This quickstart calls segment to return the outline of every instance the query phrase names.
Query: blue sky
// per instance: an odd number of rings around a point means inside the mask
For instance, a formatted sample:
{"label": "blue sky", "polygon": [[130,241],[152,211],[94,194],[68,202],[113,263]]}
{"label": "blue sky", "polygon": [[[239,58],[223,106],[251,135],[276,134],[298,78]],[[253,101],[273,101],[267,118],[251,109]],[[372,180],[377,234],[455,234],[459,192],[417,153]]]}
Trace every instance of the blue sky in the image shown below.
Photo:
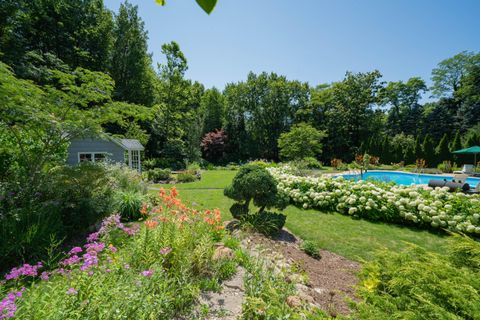
{"label": "blue sky", "polygon": [[[440,61],[464,50],[480,52],[480,0],[273,0],[220,0],[214,12],[209,17],[197,6],[194,0],[168,0],[165,7],[157,6],[154,0],[129,0],[138,7],[149,34],[149,49],[153,54],[154,63],[162,62],[161,45],[172,40],[177,41],[188,60],[189,67],[187,77],[201,82],[207,87],[215,86],[222,89],[226,83],[244,80],[249,71],[259,72],[266,71],[285,75],[290,79],[305,81],[312,85],[341,80],[346,71],[362,72],[379,69],[385,81],[405,80],[413,76],[420,76],[429,82],[431,70]],[[120,4],[119,0],[104,0],[108,8],[117,11]]]}

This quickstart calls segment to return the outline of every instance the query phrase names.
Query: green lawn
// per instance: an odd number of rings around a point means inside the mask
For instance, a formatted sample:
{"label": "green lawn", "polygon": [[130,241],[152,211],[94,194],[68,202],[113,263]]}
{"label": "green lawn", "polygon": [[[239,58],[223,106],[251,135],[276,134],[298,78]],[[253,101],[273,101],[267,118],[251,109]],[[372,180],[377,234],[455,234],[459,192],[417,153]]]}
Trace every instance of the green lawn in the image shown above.
{"label": "green lawn", "polygon": [[[326,213],[313,210],[304,210],[290,205],[285,211],[287,218],[286,227],[296,235],[304,239],[313,241],[319,244],[321,248],[334,252],[351,259],[358,260],[364,259],[370,260],[377,249],[384,247],[394,250],[398,250],[404,247],[409,242],[422,246],[429,250],[443,253],[446,236],[425,231],[381,223],[375,223],[363,220],[358,220],[336,213]],[[216,208],[220,209],[225,220],[232,219],[228,209],[234,202],[223,195],[223,188],[228,185],[237,171],[216,170],[203,172],[201,181],[176,185],[180,196],[186,203],[200,209],[209,208]],[[168,189],[172,185],[153,185],[152,188],[164,187]]]}

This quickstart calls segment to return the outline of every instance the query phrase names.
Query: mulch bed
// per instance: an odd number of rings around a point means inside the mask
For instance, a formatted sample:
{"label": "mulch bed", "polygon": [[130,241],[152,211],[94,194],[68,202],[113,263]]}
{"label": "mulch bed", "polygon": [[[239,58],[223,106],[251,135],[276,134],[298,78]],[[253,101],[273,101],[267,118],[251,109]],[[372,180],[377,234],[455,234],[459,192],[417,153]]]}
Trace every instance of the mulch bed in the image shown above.
{"label": "mulch bed", "polygon": [[290,264],[294,264],[307,273],[309,278],[307,285],[308,289],[308,294],[314,298],[315,302],[320,308],[334,316],[340,314],[349,314],[350,310],[348,304],[347,299],[356,300],[354,293],[355,291],[354,286],[359,282],[356,274],[359,270],[361,265],[357,262],[349,260],[341,256],[325,250],[321,250],[321,258],[317,260],[311,257],[300,249],[300,241],[292,234],[286,230],[282,230],[281,234],[277,237],[273,239],[257,234],[252,235],[248,237],[254,244],[265,246],[277,252],[281,253]]}

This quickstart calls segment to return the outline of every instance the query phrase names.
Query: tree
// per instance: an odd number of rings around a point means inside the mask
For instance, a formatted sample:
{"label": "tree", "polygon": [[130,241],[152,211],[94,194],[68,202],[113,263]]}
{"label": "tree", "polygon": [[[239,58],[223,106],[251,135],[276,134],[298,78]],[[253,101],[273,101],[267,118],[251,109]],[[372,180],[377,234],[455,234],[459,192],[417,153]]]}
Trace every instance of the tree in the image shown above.
{"label": "tree", "polygon": [[22,77],[36,80],[42,80],[35,77],[39,74],[30,71],[41,69],[42,73],[53,66],[65,64],[73,69],[81,67],[97,71],[106,71],[108,67],[112,42],[112,13],[104,7],[103,0],[91,0],[79,1],[71,0],[15,1],[8,0],[0,2],[0,12],[5,12],[10,15],[1,19],[6,22],[0,26],[3,30],[0,42],[0,50],[3,54],[2,60],[13,67],[15,73]]}
{"label": "tree", "polygon": [[224,121],[225,105],[224,99],[222,94],[217,88],[213,88],[205,91],[201,99],[201,111],[203,115],[204,119],[203,129],[204,133],[211,132],[222,129]]}
{"label": "tree", "polygon": [[395,82],[390,82],[383,88],[379,92],[380,103],[390,107],[388,114],[388,129],[392,134],[404,133],[408,134],[411,133],[410,127],[408,122],[409,118],[408,116],[410,112],[416,108],[421,97],[421,94],[427,90],[427,86],[423,80],[417,77],[410,78],[406,83],[401,81]]}
{"label": "tree", "polygon": [[321,140],[326,136],[325,132],[318,130],[307,124],[302,123],[293,126],[290,131],[281,134],[278,140],[278,147],[280,151],[280,157],[285,160],[293,160],[297,159],[300,160],[309,157],[315,157],[322,152],[322,147]]}
{"label": "tree", "polygon": [[[462,146],[461,135],[459,131],[457,130],[453,140],[450,145],[450,152],[454,153],[452,152],[459,150],[463,148]],[[453,155],[454,161],[457,162],[458,162],[459,158],[458,155]]]}
{"label": "tree", "polygon": [[440,161],[448,161],[452,159],[452,155],[449,148],[449,142],[448,135],[446,134],[445,133],[435,150],[437,158]]}
{"label": "tree", "polygon": [[260,158],[278,160],[278,150],[277,141],[281,134],[289,129],[295,120],[296,112],[307,104],[309,96],[309,88],[307,84],[296,81],[288,81],[285,76],[280,76],[274,73],[269,74],[265,73],[258,75],[250,73],[246,81],[227,85],[224,92],[226,107],[226,120],[225,131],[230,138],[231,150],[236,150],[235,158]]}
{"label": "tree", "polygon": [[[282,197],[278,192],[276,183],[274,179],[266,169],[256,165],[244,165],[234,178],[230,186],[224,188],[224,195],[236,201],[230,209],[232,216],[242,222],[246,222],[253,225],[256,229],[267,234],[279,232],[285,223],[286,217],[280,214],[269,213],[264,209],[275,208],[282,210],[287,206],[288,201]],[[251,202],[260,209],[255,213],[250,213],[250,206]]]}
{"label": "tree", "polygon": [[438,162],[435,155],[435,143],[433,139],[430,134],[427,134],[424,139],[422,146],[423,152],[424,154],[424,158],[427,164],[427,166],[432,167],[436,167],[438,163],[436,162]]}
{"label": "tree", "polygon": [[188,115],[188,94],[189,82],[183,78],[187,68],[187,61],[176,42],[171,43],[162,45],[162,52],[166,57],[167,60],[165,64],[159,65],[159,80],[156,89],[155,105],[153,108],[154,118],[150,124],[151,138],[148,149],[151,150],[150,156],[155,157],[161,157],[164,149],[167,145],[169,140],[176,139],[181,139],[186,135],[182,124],[186,123],[185,119]]}
{"label": "tree", "polygon": [[480,53],[476,53],[464,51],[450,58],[441,61],[436,68],[432,70],[432,79],[433,83],[432,90],[436,96],[443,96],[450,95],[457,91],[463,78],[468,72],[469,68],[473,66],[480,66]]}
{"label": "tree", "polygon": [[459,103],[459,107],[457,113],[457,125],[463,133],[480,122],[480,62],[479,65],[472,66],[467,70],[468,74],[465,75],[460,82],[460,86],[455,94],[455,98]]}
{"label": "tree", "polygon": [[223,130],[217,130],[217,131],[206,133],[202,140],[201,145],[203,156],[206,160],[214,163],[220,163],[225,154],[228,138]]}
{"label": "tree", "polygon": [[373,108],[377,101],[377,93],[381,86],[379,81],[381,74],[376,70],[372,72],[355,74],[348,71],[344,80],[333,84],[331,88],[331,104],[325,112],[326,122],[326,126],[329,136],[327,144],[333,146],[332,154],[336,157],[348,158],[352,159],[361,143],[373,135],[380,134],[379,130],[382,126],[383,113],[379,111],[374,111]]}
{"label": "tree", "polygon": [[154,77],[155,76],[151,66],[151,56],[147,51],[147,42],[148,38],[147,33],[144,29],[144,23],[138,15],[138,7],[126,2],[120,5],[119,13],[115,17],[115,25],[113,31],[114,39],[110,72],[116,84],[114,95],[115,99],[132,103],[151,106],[153,102]]}

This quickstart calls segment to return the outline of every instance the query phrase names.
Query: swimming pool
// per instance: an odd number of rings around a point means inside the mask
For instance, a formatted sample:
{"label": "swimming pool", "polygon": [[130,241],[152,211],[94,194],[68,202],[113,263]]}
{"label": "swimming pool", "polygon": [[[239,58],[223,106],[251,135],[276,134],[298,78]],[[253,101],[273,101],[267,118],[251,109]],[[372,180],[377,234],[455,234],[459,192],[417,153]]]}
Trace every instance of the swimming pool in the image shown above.
{"label": "swimming pool", "polygon": [[[345,174],[341,175],[346,179],[355,180],[355,181],[362,180],[372,179],[384,182],[394,182],[401,185],[423,184],[427,184],[431,180],[441,180],[446,179],[450,181],[453,179],[453,176],[434,175],[428,174],[418,174],[401,172],[393,171],[369,171],[364,173],[362,178],[359,174]],[[480,181],[480,178],[469,177],[466,181],[470,186],[471,188],[475,188]]]}

